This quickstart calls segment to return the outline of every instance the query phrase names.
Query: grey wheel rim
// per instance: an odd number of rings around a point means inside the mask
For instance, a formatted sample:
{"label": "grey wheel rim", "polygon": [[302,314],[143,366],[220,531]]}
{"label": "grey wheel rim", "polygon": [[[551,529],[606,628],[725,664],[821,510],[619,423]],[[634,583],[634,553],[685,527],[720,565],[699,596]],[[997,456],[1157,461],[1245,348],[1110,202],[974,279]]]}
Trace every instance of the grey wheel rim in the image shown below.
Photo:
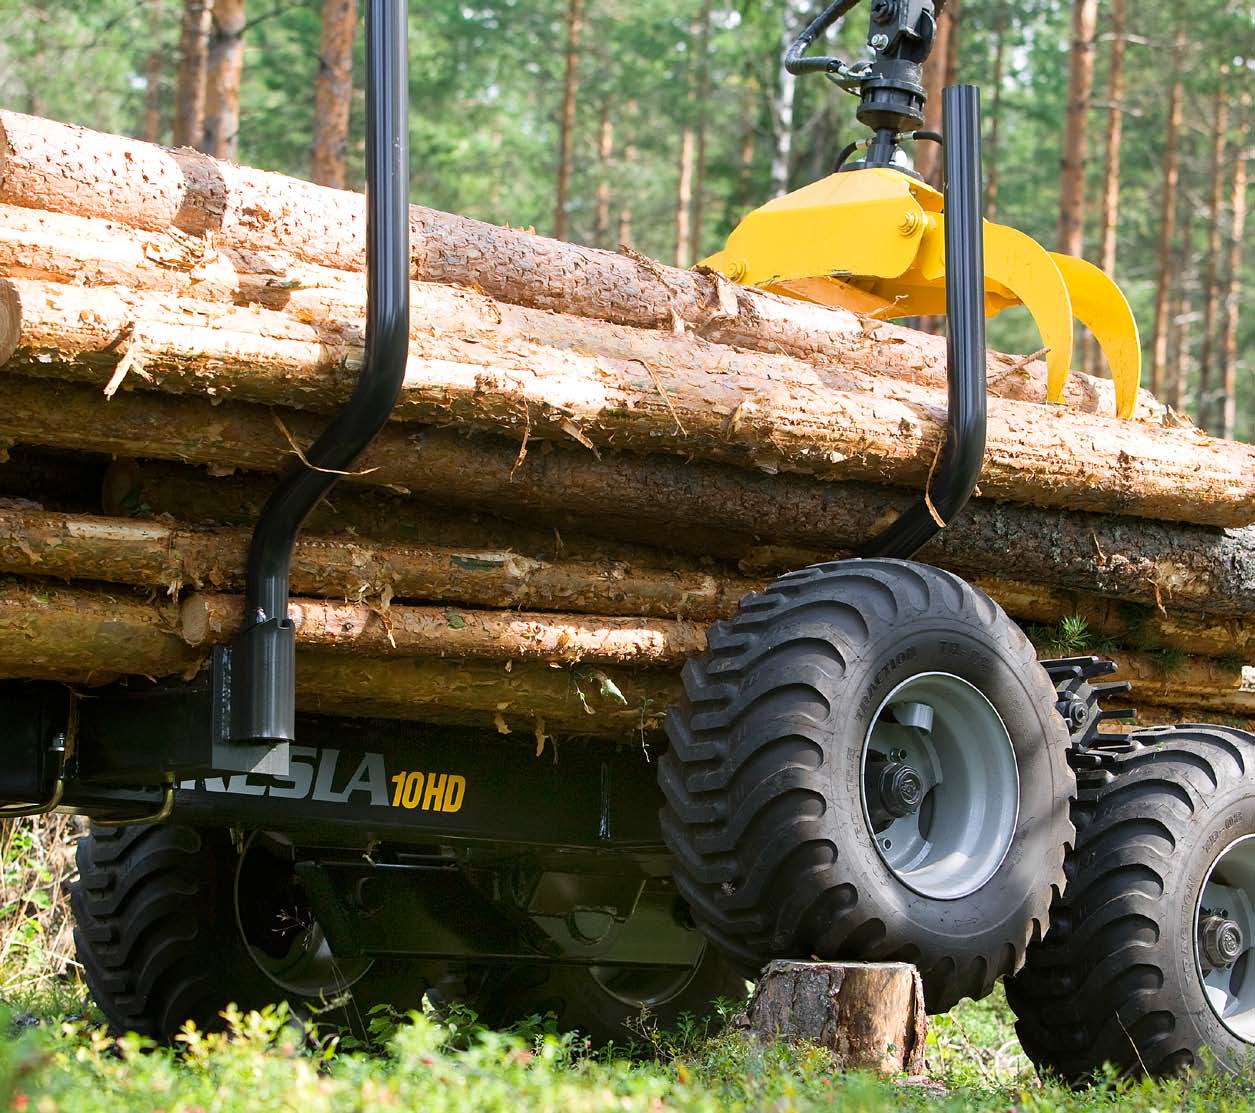
{"label": "grey wheel rim", "polygon": [[860,779],[864,819],[880,858],[896,879],[919,895],[938,900],[959,900],[979,890],[997,873],[1011,847],[1017,826],[1020,794],[1019,771],[1012,740],[1000,715],[989,700],[971,683],[953,674],[934,672],[915,675],[898,685],[880,704],[864,741]]}
{"label": "grey wheel rim", "polygon": [[[245,842],[236,868],[234,899],[237,928],[255,965],[274,984],[287,992],[311,999],[334,997],[348,990],[371,969],[374,960],[364,957],[343,961],[333,953],[322,927],[309,911],[295,902],[289,907],[276,907],[259,918],[241,906],[245,869],[260,869],[274,874],[276,880],[287,880],[282,874],[291,866],[268,848],[268,840],[254,832]],[[269,937],[257,938],[259,932]]]}
{"label": "grey wheel rim", "polygon": [[1255,961],[1251,961],[1251,949],[1255,939],[1255,835],[1246,835],[1228,844],[1213,861],[1201,890],[1194,917],[1194,945],[1195,967],[1210,1007],[1225,1028],[1244,1042],[1255,1043]]}

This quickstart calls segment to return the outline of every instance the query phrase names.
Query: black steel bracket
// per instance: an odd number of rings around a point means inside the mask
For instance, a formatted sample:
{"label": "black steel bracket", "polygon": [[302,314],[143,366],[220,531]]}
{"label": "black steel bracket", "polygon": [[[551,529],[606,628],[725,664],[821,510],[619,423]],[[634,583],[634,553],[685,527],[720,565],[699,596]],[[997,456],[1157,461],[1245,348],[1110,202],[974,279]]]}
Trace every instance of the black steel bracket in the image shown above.
{"label": "black steel bracket", "polygon": [[404,0],[366,0],[367,111],[366,140],[367,217],[366,248],[368,297],[364,364],[352,396],[302,459],[293,463],[265,506],[253,532],[247,567],[245,627],[230,645],[213,655],[215,737],[225,752],[215,766],[220,769],[282,774],[288,770],[289,747],[295,736],[295,631],[287,615],[292,550],[304,520],[384,426],[398,398],[405,374],[409,331],[408,90],[407,71],[407,6]]}

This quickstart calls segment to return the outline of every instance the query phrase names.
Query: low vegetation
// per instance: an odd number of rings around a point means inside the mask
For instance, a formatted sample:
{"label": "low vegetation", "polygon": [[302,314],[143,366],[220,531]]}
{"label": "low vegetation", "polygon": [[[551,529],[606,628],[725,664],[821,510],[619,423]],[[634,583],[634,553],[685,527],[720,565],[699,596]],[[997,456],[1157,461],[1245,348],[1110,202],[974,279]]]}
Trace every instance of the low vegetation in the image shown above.
{"label": "low vegetation", "polygon": [[0,1110],[81,1113],[235,1113],[245,1111],[486,1110],[639,1111],[838,1110],[862,1113],[904,1110],[1072,1111],[1255,1110],[1255,1080],[1207,1077],[1161,1084],[1110,1079],[1079,1094],[1038,1079],[1020,1050],[1002,993],[935,1020],[928,1038],[928,1078],[885,1080],[863,1075],[837,1075],[821,1048],[755,1044],[734,1033],[699,1031],[690,1026],[663,1033],[643,1017],[638,1046],[593,1053],[578,1034],[557,1032],[548,1019],[534,1016],[507,1032],[487,1030],[466,1010],[372,1015],[372,1043],[304,1027],[281,1008],[230,1017],[221,1035],[187,1030],[175,1048],[158,1048],[137,1037],[110,1038],[75,975],[60,885],[71,869],[72,824],[59,820],[10,823],[0,838],[4,965],[0,969]]}

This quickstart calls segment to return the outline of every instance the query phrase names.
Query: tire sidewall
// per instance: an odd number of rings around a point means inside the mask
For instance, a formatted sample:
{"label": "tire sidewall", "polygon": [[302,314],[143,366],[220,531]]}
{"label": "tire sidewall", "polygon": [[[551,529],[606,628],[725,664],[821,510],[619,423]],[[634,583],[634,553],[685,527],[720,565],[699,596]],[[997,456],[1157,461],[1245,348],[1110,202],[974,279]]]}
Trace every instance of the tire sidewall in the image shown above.
{"label": "tire sidewall", "polygon": [[[1024,654],[1007,643],[1006,637],[1023,637],[1011,624],[976,625],[934,613],[899,622],[874,640],[863,655],[850,662],[835,703],[854,710],[844,721],[834,716],[824,762],[829,770],[832,798],[826,817],[834,844],[841,849],[842,873],[858,890],[860,906],[887,924],[912,924],[910,935],[932,960],[956,946],[984,950],[990,939],[1005,937],[1005,925],[1023,921],[1027,905],[1044,902],[1070,832],[1068,809],[1075,783],[1066,761],[1067,738],[1053,705],[1053,685],[1034,660],[1027,669]],[[884,699],[904,681],[928,673],[948,673],[970,683],[990,701],[1008,730],[1018,768],[1019,800],[1016,829],[1007,852],[995,873],[980,889],[958,900],[941,900],[917,894],[895,876],[881,857],[864,817],[862,757],[867,736]],[[823,955],[822,933],[815,939],[797,941]]]}
{"label": "tire sidewall", "polygon": [[1255,1044],[1244,1042],[1229,1030],[1211,1009],[1202,986],[1195,950],[1195,913],[1206,881],[1217,858],[1233,842],[1247,835],[1255,835],[1255,795],[1247,785],[1235,784],[1210,799],[1203,795],[1196,799],[1194,820],[1180,828],[1174,861],[1179,867],[1168,872],[1162,905],[1167,914],[1160,928],[1161,946],[1165,952],[1160,967],[1164,976],[1164,996],[1183,1005],[1176,1018],[1183,1044],[1209,1048],[1217,1066],[1236,1073],[1249,1071],[1255,1063]]}

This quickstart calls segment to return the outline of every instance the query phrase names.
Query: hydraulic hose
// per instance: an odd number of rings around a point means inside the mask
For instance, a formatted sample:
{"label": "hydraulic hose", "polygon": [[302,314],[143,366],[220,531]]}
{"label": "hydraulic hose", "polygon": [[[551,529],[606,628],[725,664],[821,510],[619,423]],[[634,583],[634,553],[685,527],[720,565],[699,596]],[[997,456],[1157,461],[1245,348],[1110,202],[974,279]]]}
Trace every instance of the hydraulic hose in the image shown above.
{"label": "hydraulic hose", "polygon": [[909,558],[959,515],[971,497],[980,475],[986,449],[987,409],[980,109],[978,88],[966,85],[946,88],[943,93],[945,254],[946,272],[948,407],[945,446],[921,503],[910,508],[862,550],[865,556]]}
{"label": "hydraulic hose", "polygon": [[247,565],[245,628],[232,645],[229,737],[232,742],[290,742],[295,730],[294,631],[287,615],[291,561],[296,538],[307,516],[384,427],[401,391],[408,356],[409,296],[407,5],[405,0],[368,0],[366,7],[366,188],[367,315],[364,364],[350,399],[306,453],[284,476],[264,507],[252,535]]}

